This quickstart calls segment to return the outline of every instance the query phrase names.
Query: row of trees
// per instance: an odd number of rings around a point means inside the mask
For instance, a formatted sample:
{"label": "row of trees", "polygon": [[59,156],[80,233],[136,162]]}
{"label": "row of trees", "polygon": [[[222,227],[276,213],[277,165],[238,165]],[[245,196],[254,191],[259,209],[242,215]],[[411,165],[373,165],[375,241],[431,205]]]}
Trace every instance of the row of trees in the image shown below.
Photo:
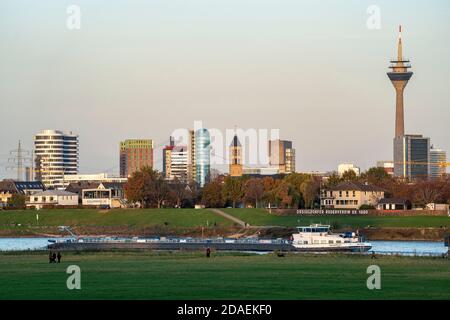
{"label": "row of trees", "polygon": [[327,186],[331,187],[343,181],[352,181],[372,184],[382,188],[385,190],[385,196],[388,197],[400,198],[408,200],[417,206],[424,206],[429,203],[446,203],[450,204],[450,176],[446,175],[438,179],[424,179],[413,181],[406,181],[402,179],[395,178],[385,172],[383,168],[371,168],[359,176],[358,176],[352,171],[347,171],[341,176],[334,174],[328,179]]}
{"label": "row of trees", "polygon": [[152,169],[151,167],[145,167],[140,170],[133,173],[124,187],[125,195],[129,202],[134,203],[138,203],[143,207],[147,208],[152,207],[160,208],[164,206],[169,207],[175,207],[192,206],[195,200],[194,197],[195,185],[187,185],[177,180],[170,182],[170,183],[166,181],[161,173]]}
{"label": "row of trees", "polygon": [[314,208],[320,204],[320,188],[330,188],[344,181],[352,181],[372,184],[384,188],[386,196],[406,199],[417,205],[423,206],[430,202],[445,203],[449,202],[450,196],[450,180],[447,176],[438,180],[425,180],[412,183],[390,177],[382,168],[372,168],[358,176],[352,171],[345,172],[342,176],[333,173],[324,183],[320,177],[305,174],[295,173],[289,174],[280,179],[275,179],[271,177],[258,178],[254,177],[235,177],[219,175],[214,175],[211,182],[201,189],[194,183],[186,184],[179,181],[166,181],[160,173],[148,167],[134,173],[125,186],[125,194],[128,200],[133,203],[139,203],[144,207],[191,207],[195,204],[202,204],[207,207],[242,206],[251,206],[256,207],[275,206],[283,208]]}
{"label": "row of trees", "polygon": [[125,196],[132,203],[138,203],[143,207],[190,207],[197,203],[210,207],[249,205],[255,207],[260,207],[269,205],[283,207],[313,207],[318,200],[320,185],[320,179],[309,175],[301,174],[293,174],[287,175],[282,179],[275,179],[271,177],[260,178],[240,177],[234,177],[219,175],[214,175],[213,180],[200,190],[195,183],[187,184],[175,180],[168,182],[159,172],[147,167],[134,173],[129,179],[125,187]]}
{"label": "row of trees", "polygon": [[281,179],[275,179],[271,177],[258,178],[246,177],[233,177],[229,176],[216,178],[211,183],[204,187],[201,193],[201,198],[202,204],[209,207],[220,206],[230,206],[235,207],[239,205],[258,207],[266,206],[291,207],[313,207],[315,203],[318,199],[320,187],[320,180],[313,176],[302,174],[290,174]]}

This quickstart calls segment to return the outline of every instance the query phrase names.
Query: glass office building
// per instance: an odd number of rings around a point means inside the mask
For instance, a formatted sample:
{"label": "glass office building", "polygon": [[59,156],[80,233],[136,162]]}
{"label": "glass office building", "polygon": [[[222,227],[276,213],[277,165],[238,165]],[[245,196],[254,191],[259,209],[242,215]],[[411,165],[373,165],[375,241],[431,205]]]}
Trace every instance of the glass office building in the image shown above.
{"label": "glass office building", "polygon": [[394,138],[394,174],[396,177],[400,177],[412,180],[423,178],[428,178],[430,173],[430,139],[422,136],[423,135],[405,135],[405,136]]}
{"label": "glass office building", "polygon": [[195,132],[195,154],[196,182],[202,187],[209,182],[210,178],[210,154],[211,146],[210,135],[208,129],[202,128]]}
{"label": "glass office building", "polygon": [[437,179],[443,177],[446,173],[446,165],[445,165],[447,161],[446,152],[443,150],[432,147],[430,151],[430,177],[433,179]]}

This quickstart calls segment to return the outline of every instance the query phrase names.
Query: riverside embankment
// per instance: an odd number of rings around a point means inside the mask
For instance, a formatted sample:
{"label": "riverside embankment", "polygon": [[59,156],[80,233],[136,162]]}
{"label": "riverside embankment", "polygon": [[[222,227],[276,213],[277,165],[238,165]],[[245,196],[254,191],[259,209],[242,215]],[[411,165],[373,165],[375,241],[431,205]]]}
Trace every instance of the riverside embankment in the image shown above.
{"label": "riverside embankment", "polygon": [[54,237],[68,235],[60,231],[59,226],[69,226],[76,235],[105,236],[122,236],[126,237],[139,236],[147,237],[156,236],[228,237],[257,236],[276,238],[281,237],[289,237],[298,225],[307,225],[315,223],[330,224],[336,232],[342,231],[359,230],[370,240],[404,240],[443,241],[444,236],[448,231],[450,217],[441,215],[399,215],[395,216],[371,215],[333,216],[329,215],[313,216],[284,215],[271,213],[262,209],[218,209],[226,214],[218,214],[218,210],[172,209],[123,209],[108,210],[86,209],[50,209],[46,210],[0,211],[0,237]]}

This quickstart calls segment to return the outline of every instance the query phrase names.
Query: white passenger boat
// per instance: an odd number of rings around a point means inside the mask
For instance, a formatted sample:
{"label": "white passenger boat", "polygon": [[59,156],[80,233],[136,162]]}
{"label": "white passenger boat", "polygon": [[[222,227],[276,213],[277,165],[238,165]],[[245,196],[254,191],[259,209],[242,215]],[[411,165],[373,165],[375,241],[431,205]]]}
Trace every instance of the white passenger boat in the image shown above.
{"label": "white passenger boat", "polygon": [[340,251],[363,252],[367,251],[371,249],[371,243],[363,242],[360,236],[354,232],[348,232],[340,234],[333,234],[330,230],[330,225],[322,225],[316,224],[314,225],[298,227],[298,233],[293,234],[292,239],[292,245],[301,251]]}

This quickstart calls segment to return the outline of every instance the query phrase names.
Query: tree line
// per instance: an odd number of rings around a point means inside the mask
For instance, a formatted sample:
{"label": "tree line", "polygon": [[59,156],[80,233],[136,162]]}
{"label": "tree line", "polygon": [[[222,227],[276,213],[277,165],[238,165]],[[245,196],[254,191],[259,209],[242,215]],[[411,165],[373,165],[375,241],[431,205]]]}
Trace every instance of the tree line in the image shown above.
{"label": "tree line", "polygon": [[[373,184],[385,190],[385,197],[407,199],[416,207],[424,207],[429,203],[443,203],[450,204],[450,176],[447,175],[439,179],[427,179],[412,181],[407,181],[390,176],[381,168],[372,168],[358,176],[352,171],[347,171],[341,176],[333,172],[326,180],[309,174],[295,173],[288,174],[281,178],[244,176],[240,177],[234,177],[215,174],[207,185],[201,189],[195,182],[186,183],[178,180],[167,181],[161,173],[149,167],[145,167],[133,173],[124,187],[125,196],[129,203],[136,204],[144,208],[181,207],[193,207],[197,204],[201,204],[207,207],[249,207],[310,208],[318,208],[320,204],[320,190],[331,188],[343,182],[350,181]],[[8,201],[7,208],[16,209],[25,208],[26,195],[14,194]]]}
{"label": "tree line", "polygon": [[149,208],[174,207],[192,207],[196,204],[201,204],[207,207],[256,207],[303,208],[316,208],[320,206],[320,190],[334,187],[341,182],[350,181],[368,183],[383,188],[387,197],[403,198],[418,206],[424,206],[428,203],[448,203],[450,198],[450,181],[448,177],[435,180],[423,180],[412,182],[401,180],[388,175],[383,168],[372,168],[358,176],[352,171],[347,171],[341,176],[336,173],[331,174],[326,180],[310,174],[295,173],[287,174],[281,178],[265,177],[253,177],[249,176],[235,177],[220,175],[215,175],[208,184],[200,189],[194,182],[186,183],[176,180],[167,181],[161,173],[149,167],[146,167],[132,174],[125,186],[125,195],[130,203],[139,203],[141,207]]}
{"label": "tree line", "polygon": [[334,186],[341,182],[348,181],[352,181],[372,184],[385,190],[385,197],[392,198],[398,198],[408,200],[417,207],[423,207],[429,203],[439,203],[450,204],[450,176],[445,174],[442,178],[432,179],[418,179],[411,181],[394,177],[385,172],[383,168],[378,168],[374,167],[369,169],[358,176],[351,170],[343,173],[340,177],[336,172],[329,177],[327,184],[330,187]]}

